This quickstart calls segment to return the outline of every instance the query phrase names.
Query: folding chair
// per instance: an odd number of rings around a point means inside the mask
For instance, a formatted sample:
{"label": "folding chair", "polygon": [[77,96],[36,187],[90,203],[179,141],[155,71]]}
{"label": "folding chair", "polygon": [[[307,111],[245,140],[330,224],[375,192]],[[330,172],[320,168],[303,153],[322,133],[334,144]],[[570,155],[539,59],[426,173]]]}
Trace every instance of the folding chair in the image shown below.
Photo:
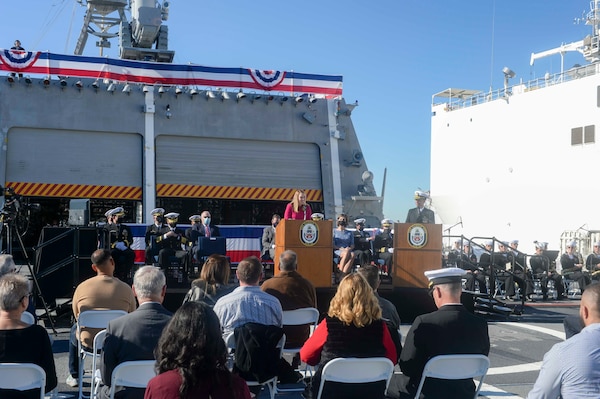
{"label": "folding chair", "polygon": [[[101,376],[99,371],[97,367],[97,362],[98,356],[92,356],[92,368],[91,383],[90,392],[92,399],[96,397],[97,391],[96,393],[97,387],[101,381]],[[93,344],[93,354],[99,354],[103,347],[104,342],[106,334],[106,329],[99,331],[94,337]]]}
{"label": "folding chair", "polygon": [[0,388],[5,389],[12,389],[21,391],[39,388],[40,390],[40,399],[44,399],[45,395],[46,375],[44,370],[38,365],[31,363],[0,363]]}
{"label": "folding chair", "polygon": [[320,385],[316,399],[320,399],[326,382],[335,382],[347,384],[355,384],[381,381],[385,381],[385,390],[386,392],[394,369],[394,364],[388,359],[384,357],[374,357],[372,358],[337,358],[330,361],[323,367]]}
{"label": "folding chair", "polygon": [[[106,329],[110,320],[127,314],[127,312],[122,310],[88,310],[80,313],[77,322],[77,337],[80,337],[81,329],[83,328]],[[83,347],[80,338],[77,339],[78,345],[79,362],[78,377],[79,393],[78,395],[79,399],[92,397],[93,391],[91,391],[89,396],[83,394],[84,363],[86,358],[99,356],[98,354]],[[92,370],[92,381],[95,370]]]}
{"label": "folding chair", "polygon": [[156,362],[155,360],[142,360],[140,361],[129,361],[119,364],[113,371],[111,380],[110,395],[110,399],[114,399],[116,387],[145,388],[151,379],[156,376],[155,366]]}
{"label": "folding chair", "polygon": [[[277,392],[277,385],[278,377],[276,374],[275,376],[261,383],[257,381],[250,380],[246,380],[246,382],[249,387],[254,386],[266,386],[269,390],[270,398],[274,399]],[[231,357],[235,356],[233,353],[236,347],[236,343],[234,333],[231,333],[226,337],[225,342],[228,349]],[[280,339],[276,347],[280,350],[279,355],[280,359],[283,353],[283,348],[285,344],[285,333]]]}
{"label": "folding chair", "polygon": [[425,365],[420,383],[416,392],[415,399],[419,398],[426,378],[428,377],[440,379],[453,380],[481,377],[475,391],[474,399],[476,399],[482,386],[484,378],[488,370],[490,362],[487,356],[479,354],[457,354],[455,355],[441,355],[433,357]]}
{"label": "folding chair", "polygon": [[[283,326],[289,326],[310,325],[312,334],[318,323],[320,315],[318,309],[310,307],[308,308],[302,308],[294,310],[283,311]],[[290,354],[294,356],[300,352],[301,346],[296,348],[283,348],[283,354]],[[309,366],[306,364],[305,373],[309,371]],[[311,366],[310,371],[312,376],[312,368]],[[292,390],[298,390],[297,388]]]}

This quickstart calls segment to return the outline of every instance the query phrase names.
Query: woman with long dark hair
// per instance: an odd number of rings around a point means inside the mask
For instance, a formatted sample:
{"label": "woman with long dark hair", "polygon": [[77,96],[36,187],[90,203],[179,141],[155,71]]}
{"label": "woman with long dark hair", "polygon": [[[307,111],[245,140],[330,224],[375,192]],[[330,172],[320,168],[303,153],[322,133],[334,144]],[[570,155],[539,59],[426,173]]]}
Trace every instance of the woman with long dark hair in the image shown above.
{"label": "woman with long dark hair", "polygon": [[226,256],[216,254],[212,254],[206,261],[202,267],[200,278],[195,280],[191,283],[191,287],[184,299],[184,303],[191,301],[199,301],[207,304],[213,306],[219,298],[229,293],[236,287],[228,284],[230,273],[230,264]]}
{"label": "woman with long dark hair", "polygon": [[157,362],[156,366],[158,375],[151,380],[146,389],[144,399],[247,399],[251,397],[247,384],[243,379],[231,373],[226,367],[227,357],[227,350],[221,334],[221,327],[218,319],[211,307],[201,302],[192,301],[184,304],[177,311],[163,332],[155,352]]}

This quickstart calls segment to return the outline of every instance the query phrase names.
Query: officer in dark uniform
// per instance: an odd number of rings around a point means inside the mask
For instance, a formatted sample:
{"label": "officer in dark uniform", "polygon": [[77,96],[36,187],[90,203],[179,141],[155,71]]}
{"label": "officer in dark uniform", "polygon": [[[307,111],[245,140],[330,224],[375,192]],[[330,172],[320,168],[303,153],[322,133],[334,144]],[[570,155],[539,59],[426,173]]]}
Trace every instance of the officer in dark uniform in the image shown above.
{"label": "officer in dark uniform", "polygon": [[130,248],[133,241],[133,236],[130,228],[119,222],[119,218],[125,215],[125,210],[121,207],[117,207],[106,212],[107,222],[104,228],[108,235],[111,254],[115,263],[115,267],[114,276],[125,282],[129,283],[132,277],[131,273],[134,265],[135,257],[135,252]]}
{"label": "officer in dark uniform", "polygon": [[[154,256],[157,256],[160,248],[158,246],[155,242],[156,237],[165,233],[169,230],[168,226],[164,222],[164,212],[165,212],[163,208],[156,208],[151,211],[151,215],[153,216],[153,224],[147,226],[145,233],[145,241],[146,245],[145,256],[145,261],[146,265],[151,265],[155,263]],[[154,236],[154,240],[152,239]]]}
{"label": "officer in dark uniform", "polygon": [[382,219],[382,228],[378,230],[373,241],[374,253],[375,262],[380,259],[384,262],[383,267],[383,271],[386,272],[390,271],[393,263],[393,232],[392,228],[393,224],[392,220],[388,219]]}
{"label": "officer in dark uniform", "polygon": [[172,212],[165,215],[166,221],[167,219],[168,230],[161,235],[157,236],[156,241],[157,245],[161,248],[159,252],[159,266],[164,270],[168,270],[170,265],[170,257],[174,256],[180,259],[181,268],[184,270],[188,263],[186,259],[188,255],[187,249],[189,241],[185,236],[185,232],[181,229],[177,228],[177,224],[179,213]]}
{"label": "officer in dark uniform", "polygon": [[535,253],[529,260],[533,275],[533,277],[540,280],[541,289],[544,301],[548,299],[548,281],[552,279],[557,295],[557,299],[564,299],[564,286],[562,276],[555,271],[551,266],[551,260],[545,253],[548,243],[535,241]]}
{"label": "officer in dark uniform", "polygon": [[372,257],[371,252],[371,246],[372,238],[369,232],[364,231],[364,228],[366,220],[362,218],[354,220],[356,229],[353,234],[354,236],[354,250],[355,256],[361,266],[369,265]]}

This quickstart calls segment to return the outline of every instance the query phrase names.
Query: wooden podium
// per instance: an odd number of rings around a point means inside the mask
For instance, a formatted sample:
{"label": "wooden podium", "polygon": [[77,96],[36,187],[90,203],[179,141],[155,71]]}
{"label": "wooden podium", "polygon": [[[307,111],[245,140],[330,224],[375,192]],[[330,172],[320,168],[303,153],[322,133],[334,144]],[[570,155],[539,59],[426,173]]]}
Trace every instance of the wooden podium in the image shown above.
{"label": "wooden podium", "polygon": [[442,256],[442,224],[399,223],[394,224],[394,235],[393,278],[392,282],[394,287],[403,287],[428,288],[428,279],[424,276],[424,271],[437,269],[441,268]]}
{"label": "wooden podium", "polygon": [[286,250],[292,250],[297,254],[298,266],[298,271],[302,276],[310,281],[316,288],[331,287],[333,256],[333,229],[331,220],[319,221],[305,220],[284,220],[282,219],[276,228],[274,270],[275,275],[279,274],[279,258],[282,252]]}

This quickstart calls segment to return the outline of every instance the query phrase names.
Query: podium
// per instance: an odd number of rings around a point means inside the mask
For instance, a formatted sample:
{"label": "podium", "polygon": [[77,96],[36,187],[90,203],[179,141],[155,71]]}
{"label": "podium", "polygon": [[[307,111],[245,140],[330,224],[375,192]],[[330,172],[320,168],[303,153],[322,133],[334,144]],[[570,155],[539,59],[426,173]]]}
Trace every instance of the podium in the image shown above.
{"label": "podium", "polygon": [[274,275],[279,274],[279,257],[286,250],[292,250],[297,254],[298,272],[313,284],[316,288],[331,287],[333,258],[333,229],[331,220],[320,221],[304,220],[286,220],[282,219],[276,228],[275,243]]}
{"label": "podium", "polygon": [[442,224],[436,224],[404,223],[396,223],[394,226],[394,247],[392,283],[394,287],[401,287],[424,288],[428,288],[428,279],[424,276],[424,271],[441,268],[442,260]]}

